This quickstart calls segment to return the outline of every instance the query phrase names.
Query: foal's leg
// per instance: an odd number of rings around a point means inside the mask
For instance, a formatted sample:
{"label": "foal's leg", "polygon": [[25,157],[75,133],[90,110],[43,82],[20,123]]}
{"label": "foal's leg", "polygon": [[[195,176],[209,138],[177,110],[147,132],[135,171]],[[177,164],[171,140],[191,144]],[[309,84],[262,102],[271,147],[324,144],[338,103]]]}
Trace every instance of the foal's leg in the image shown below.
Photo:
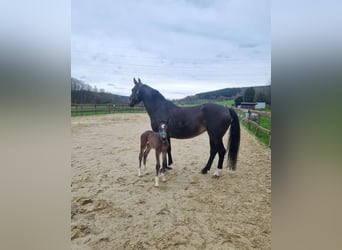
{"label": "foal's leg", "polygon": [[145,148],[146,144],[145,146],[143,143],[141,143],[139,157],[139,164],[138,175],[140,178],[141,174],[141,163],[143,156],[143,152]]}
{"label": "foal's leg", "polygon": [[139,163],[138,176],[141,176],[141,170],[140,172],[141,166],[141,160],[143,156],[143,153],[144,149],[141,145],[140,149],[139,158]]}
{"label": "foal's leg", "polygon": [[144,170],[146,169],[146,160],[149,153],[151,149],[151,146],[148,144],[146,147],[146,148],[143,154],[143,158]]}
{"label": "foal's leg", "polygon": [[156,162],[156,172],[155,183],[155,187],[159,187],[159,176],[158,176],[160,168],[160,150],[159,152],[156,148],[155,152],[157,164]]}
{"label": "foal's leg", "polygon": [[207,173],[210,169],[213,161],[216,155],[216,154],[218,151],[217,147],[213,139],[210,138],[210,155],[208,161],[206,165],[201,171],[202,174],[207,174]]}

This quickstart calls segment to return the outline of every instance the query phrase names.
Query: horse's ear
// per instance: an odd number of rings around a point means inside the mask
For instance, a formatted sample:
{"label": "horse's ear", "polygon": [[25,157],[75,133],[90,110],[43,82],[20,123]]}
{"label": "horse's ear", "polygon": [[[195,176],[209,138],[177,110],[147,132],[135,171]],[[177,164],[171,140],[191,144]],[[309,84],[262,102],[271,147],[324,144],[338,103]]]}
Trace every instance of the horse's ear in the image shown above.
{"label": "horse's ear", "polygon": [[136,86],[138,83],[134,77],[133,80],[133,81]]}
{"label": "horse's ear", "polygon": [[138,81],[141,85],[142,83],[139,77],[138,80]]}

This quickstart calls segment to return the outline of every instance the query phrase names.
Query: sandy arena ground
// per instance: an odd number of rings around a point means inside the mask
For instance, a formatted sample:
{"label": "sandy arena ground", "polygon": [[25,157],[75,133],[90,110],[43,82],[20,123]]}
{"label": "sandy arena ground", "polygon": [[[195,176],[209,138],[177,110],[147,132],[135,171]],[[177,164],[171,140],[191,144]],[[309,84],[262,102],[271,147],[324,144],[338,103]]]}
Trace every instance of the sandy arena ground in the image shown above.
{"label": "sandy arena ground", "polygon": [[[209,158],[209,140],[206,133],[192,139],[180,140],[172,139],[172,148],[174,163],[173,169],[166,173],[167,182],[160,182],[160,188],[154,187],[155,160],[154,151],[150,153],[147,163],[147,174],[138,178],[138,159],[140,134],[150,128],[148,114],[114,114],[110,115],[71,118],[72,124],[72,132],[71,235],[72,249],[216,249],[271,249],[271,150],[262,145],[242,127],[241,142],[236,174],[229,172],[226,166],[227,157],[225,157],[223,175],[217,179],[211,177],[217,165],[217,155],[209,174],[203,175],[199,173]],[[227,133],[223,140],[226,147],[227,141]]]}

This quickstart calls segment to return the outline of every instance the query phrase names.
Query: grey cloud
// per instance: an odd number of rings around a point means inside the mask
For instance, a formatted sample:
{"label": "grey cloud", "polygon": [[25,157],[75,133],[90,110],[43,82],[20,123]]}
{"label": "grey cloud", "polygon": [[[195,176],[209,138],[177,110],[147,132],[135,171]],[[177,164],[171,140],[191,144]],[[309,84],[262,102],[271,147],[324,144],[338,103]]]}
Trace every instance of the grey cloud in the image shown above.
{"label": "grey cloud", "polygon": [[270,1],[263,0],[257,1],[252,0],[238,1],[214,0],[188,0],[166,1],[149,0],[133,1],[105,1],[105,0],[85,2],[80,0],[73,0],[71,4],[72,8],[72,37],[71,42],[72,76],[82,76],[90,85],[102,83],[102,87],[111,92],[114,86],[103,83],[115,82],[116,88],[126,88],[127,84],[131,85],[133,76],[142,76],[151,82],[158,83],[166,81],[173,82],[185,82],[189,85],[196,81],[196,87],[186,88],[187,96],[201,84],[215,88],[217,83],[230,81],[251,83],[251,78],[257,84],[266,83],[270,76]]}

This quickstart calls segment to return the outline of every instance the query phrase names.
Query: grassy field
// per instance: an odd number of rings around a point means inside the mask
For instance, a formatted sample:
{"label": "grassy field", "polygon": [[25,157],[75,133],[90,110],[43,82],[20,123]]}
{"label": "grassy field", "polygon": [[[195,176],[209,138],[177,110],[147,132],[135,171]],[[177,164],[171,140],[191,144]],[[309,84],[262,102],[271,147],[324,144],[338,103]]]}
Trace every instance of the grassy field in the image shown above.
{"label": "grassy field", "polygon": [[220,105],[228,106],[229,107],[233,107],[235,103],[235,101],[233,100],[228,100],[224,101],[217,101],[216,103]]}
{"label": "grassy field", "polygon": [[[258,133],[258,135],[254,134],[256,133],[256,127],[252,125],[251,124],[249,129],[248,127],[248,123],[245,121],[243,121],[241,120],[242,125],[246,127],[251,133],[252,134],[256,136],[258,140],[267,146],[269,145],[270,136],[262,131],[260,130]],[[260,126],[265,128],[271,130],[271,118],[265,117],[260,117]]]}
{"label": "grassy field", "polygon": [[[250,131],[250,133],[257,137],[258,140],[267,146],[269,145],[270,135],[267,134],[260,130],[258,133],[258,135],[256,135],[256,127],[253,125],[249,125],[248,122],[241,119],[240,118],[240,123],[246,128]],[[260,126],[269,130],[271,130],[271,118],[267,117],[260,116]],[[245,113],[241,112],[242,111],[237,111],[238,115],[241,116],[245,117]],[[269,112],[266,110],[261,110],[264,111]]]}

